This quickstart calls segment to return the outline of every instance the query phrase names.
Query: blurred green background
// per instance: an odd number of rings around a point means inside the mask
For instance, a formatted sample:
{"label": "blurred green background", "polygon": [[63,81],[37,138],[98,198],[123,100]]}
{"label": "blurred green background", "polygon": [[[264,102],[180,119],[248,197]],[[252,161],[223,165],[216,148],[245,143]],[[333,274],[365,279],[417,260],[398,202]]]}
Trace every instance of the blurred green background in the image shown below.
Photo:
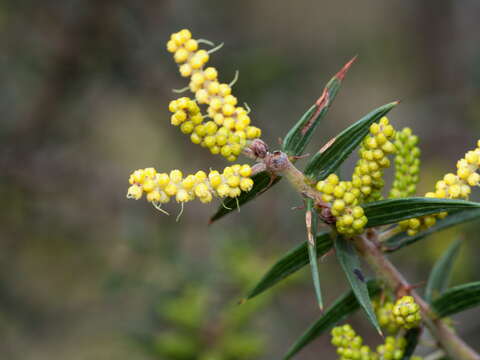
{"label": "blurred green background", "polygon": [[[480,2],[476,0],[313,1],[309,0],[209,1],[5,0],[0,2],[0,196],[3,205],[0,220],[0,352],[6,360],[81,359],[277,359],[318,315],[308,267],[287,284],[242,306],[235,304],[281,253],[304,240],[303,212],[290,210],[302,202],[286,183],[279,184],[253,204],[209,227],[206,222],[217,206],[189,203],[180,221],[164,216],[143,201],[135,202],[125,199],[128,175],[133,169],[154,166],[159,170],[179,168],[186,172],[226,166],[223,160],[194,145],[169,123],[168,102],[176,97],[170,89],[186,86],[164,45],[172,32],[187,27],[198,37],[226,44],[210,61],[227,83],[238,69],[241,75],[233,93],[251,106],[253,123],[263,129],[264,138],[273,149],[295,120],[313,103],[330,77],[355,54],[360,55],[346,79],[337,100],[308,150],[313,152],[342,129],[376,107],[399,98],[403,102],[389,116],[397,126],[409,126],[420,136],[423,164],[418,194],[428,191],[438,177],[455,168],[455,161],[476,144],[480,128]],[[479,280],[478,223],[441,233],[392,256],[412,283],[424,281],[433,261],[462,232],[467,240],[455,270],[454,283]],[[348,287],[333,257],[319,265],[328,304]],[[480,312],[473,310],[454,318],[458,333],[480,351]],[[328,337],[322,337],[302,352],[298,359],[335,359]],[[372,346],[381,341],[359,314],[353,324]],[[173,204],[168,209],[175,214],[179,207]],[[344,167],[350,170],[355,156]]]}

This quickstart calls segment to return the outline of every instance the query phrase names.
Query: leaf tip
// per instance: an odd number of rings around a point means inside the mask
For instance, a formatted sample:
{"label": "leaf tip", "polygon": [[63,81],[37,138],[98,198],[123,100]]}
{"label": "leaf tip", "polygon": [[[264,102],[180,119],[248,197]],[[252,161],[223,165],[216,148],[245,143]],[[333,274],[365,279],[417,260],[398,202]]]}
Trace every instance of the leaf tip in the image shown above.
{"label": "leaf tip", "polygon": [[342,68],[335,76],[338,80],[342,81],[344,78],[349,69],[357,59],[358,55],[355,55],[352,59],[347,62]]}

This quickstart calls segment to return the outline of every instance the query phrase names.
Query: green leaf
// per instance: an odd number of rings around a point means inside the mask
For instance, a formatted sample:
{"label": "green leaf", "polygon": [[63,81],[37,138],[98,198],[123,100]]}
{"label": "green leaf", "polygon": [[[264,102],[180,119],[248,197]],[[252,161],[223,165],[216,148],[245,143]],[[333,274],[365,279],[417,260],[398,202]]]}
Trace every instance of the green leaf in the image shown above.
{"label": "green leaf", "polygon": [[453,263],[459,251],[461,243],[461,240],[457,240],[447,249],[441,258],[437,260],[431,272],[426,286],[425,293],[425,300],[430,303],[434,297],[440,295],[447,289],[449,283],[452,267],[453,269]]}
{"label": "green leaf", "polygon": [[[297,271],[309,263],[309,258],[307,242],[306,241],[289,251],[276,262],[265,274],[253,289],[247,294],[247,299],[250,299],[258,295]],[[323,232],[316,235],[316,251],[317,257],[324,255],[326,253],[332,248],[333,244],[330,236],[328,232]]]}
{"label": "green leaf", "polygon": [[282,150],[290,156],[298,156],[302,155],[306,147],[310,141],[316,128],[322,119],[324,118],[335,98],[344,77],[346,73],[355,60],[355,58],[353,58],[328,82],[324,89],[320,98],[307,111],[285,136],[282,146]]}
{"label": "green leaf", "polygon": [[[316,321],[302,335],[290,348],[284,358],[284,360],[290,359],[303,348],[323,333],[331,328],[354,312],[359,308],[359,304],[355,296],[352,291],[350,291],[339,298],[338,298],[332,306]],[[367,282],[368,292],[372,297],[379,293],[381,289],[379,282],[375,280],[371,280]]]}
{"label": "green leaf", "polygon": [[468,309],[476,306],[480,304],[480,282],[472,282],[448,289],[445,293],[432,302],[432,307],[439,317],[444,317],[449,316]]}
{"label": "green leaf", "polygon": [[307,208],[306,217],[306,221],[308,245],[309,260],[311,267],[311,271],[317,300],[320,310],[323,311],[323,304],[318,267],[316,245],[317,218],[313,199],[307,197],[306,202]]}
{"label": "green leaf", "polygon": [[437,221],[435,225],[424,231],[420,232],[413,236],[409,236],[404,232],[396,235],[384,242],[384,251],[389,252],[393,252],[410,245],[426,237],[431,234],[453,226],[471,221],[480,219],[480,209],[471,208],[473,209],[468,209],[451,213],[445,218]]}
{"label": "green leaf", "polygon": [[238,206],[241,206],[257,197],[277,183],[282,177],[276,177],[272,182],[270,175],[266,172],[260,172],[260,173],[253,175],[251,179],[255,182],[252,188],[249,192],[242,191],[239,197],[235,198],[226,198],[223,203],[223,205],[220,205],[216,213],[211,217],[209,222],[210,224],[237,209],[237,199],[238,201]]}
{"label": "green leaf", "polygon": [[468,208],[480,209],[480,203],[478,203],[462,200],[442,199],[432,198],[413,197],[409,198],[390,199],[364,204],[362,206],[368,219],[367,227],[371,227],[389,224],[416,217],[448,211],[464,210]]}
{"label": "green leaf", "polygon": [[406,345],[404,353],[402,360],[409,360],[412,355],[413,355],[415,350],[417,346],[422,332],[421,328],[417,327],[418,328],[413,328],[407,331],[405,335]]}
{"label": "green leaf", "polygon": [[371,124],[379,120],[389,112],[394,107],[399,103],[393,102],[382,106],[374,110],[347,128],[339,134],[328,148],[321,150],[313,156],[307,165],[304,173],[310,178],[315,181],[323,180],[330,174],[334,172],[346,159],[354,149],[358,146],[368,133]]}
{"label": "green leaf", "polygon": [[362,275],[361,274],[361,265],[357,254],[351,241],[341,236],[337,236],[334,243],[337,258],[346,275],[348,281],[358,301],[365,312],[369,320],[381,335],[382,333],[375,315],[367,287]]}

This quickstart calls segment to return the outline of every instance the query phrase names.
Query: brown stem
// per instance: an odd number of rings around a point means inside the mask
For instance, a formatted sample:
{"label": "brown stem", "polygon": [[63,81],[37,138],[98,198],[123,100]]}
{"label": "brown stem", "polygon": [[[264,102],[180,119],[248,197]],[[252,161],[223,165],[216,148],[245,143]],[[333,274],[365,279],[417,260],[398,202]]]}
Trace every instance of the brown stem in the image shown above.
{"label": "brown stem", "polygon": [[427,303],[423,300],[402,275],[373,242],[360,235],[354,239],[357,248],[359,252],[371,266],[377,275],[384,279],[390,288],[394,290],[402,290],[408,292],[415,300],[422,310],[423,321],[439,344],[451,358],[461,360],[480,360],[480,356],[461,339],[439,318],[435,314]]}

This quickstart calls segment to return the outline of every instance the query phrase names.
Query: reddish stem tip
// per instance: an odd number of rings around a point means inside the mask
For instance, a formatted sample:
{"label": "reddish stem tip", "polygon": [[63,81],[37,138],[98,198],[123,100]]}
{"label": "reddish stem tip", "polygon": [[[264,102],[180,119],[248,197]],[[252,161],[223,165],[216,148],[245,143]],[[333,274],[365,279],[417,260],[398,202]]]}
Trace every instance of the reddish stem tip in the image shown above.
{"label": "reddish stem tip", "polygon": [[352,59],[345,64],[342,68],[335,76],[338,80],[342,81],[344,78],[349,69],[356,60],[358,56],[359,55],[355,55]]}

